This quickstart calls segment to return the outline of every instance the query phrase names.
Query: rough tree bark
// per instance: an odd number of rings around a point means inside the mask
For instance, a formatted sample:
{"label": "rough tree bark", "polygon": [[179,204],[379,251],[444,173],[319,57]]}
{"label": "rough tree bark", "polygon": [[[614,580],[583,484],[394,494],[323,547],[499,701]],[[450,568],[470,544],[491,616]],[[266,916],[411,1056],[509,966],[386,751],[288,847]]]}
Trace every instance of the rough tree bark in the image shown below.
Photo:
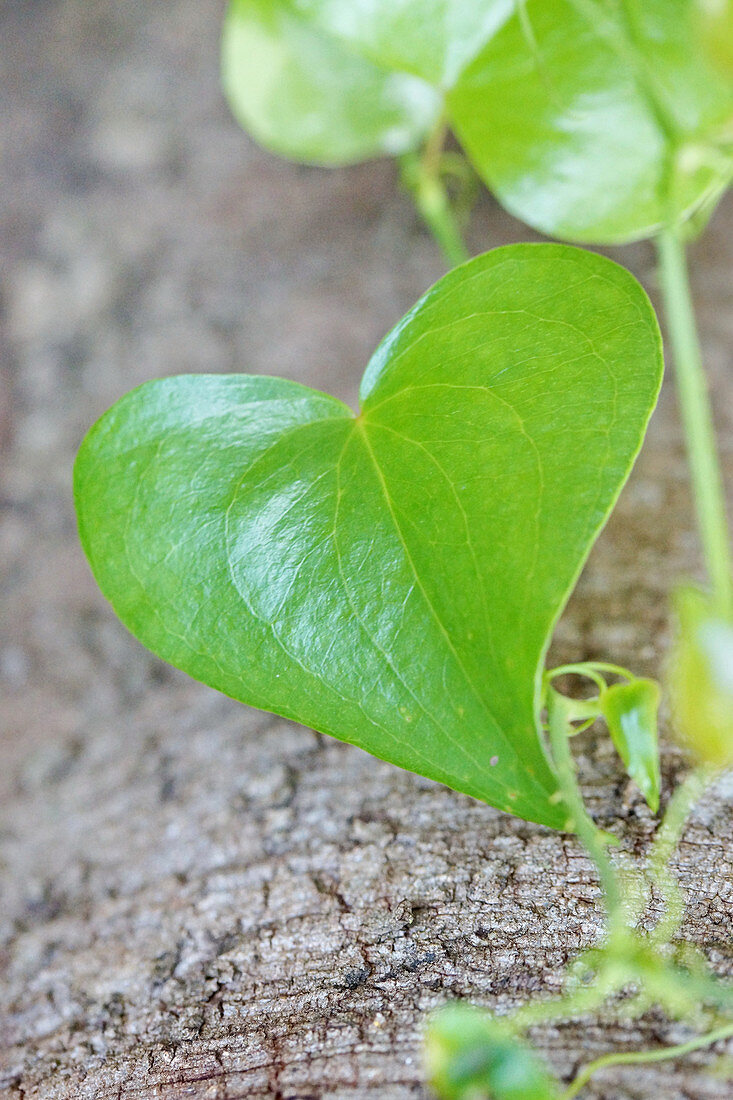
{"label": "rough tree bark", "polygon": [[[86,425],[123,391],[150,377],[190,370],[247,370],[284,374],[353,401],[362,367],[378,338],[441,272],[440,261],[385,164],[332,173],[297,169],[254,149],[228,117],[216,86],[219,5],[173,0],[116,4],[111,0],[12,0],[0,12],[0,39],[9,98],[1,120],[0,232],[11,269],[4,296],[6,371],[0,404],[3,591],[1,795],[0,1097],[41,1100],[278,1098],[319,1100],[422,1097],[419,1034],[425,1011],[455,995],[502,1008],[556,989],[563,964],[599,934],[598,888],[590,863],[573,839],[528,825],[294,725],[242,708],[159,664],[126,635],[96,591],[76,544],[69,489],[71,457]],[[558,631],[556,660],[607,657],[647,674],[657,672],[666,641],[667,595],[676,577],[697,572],[698,560],[674,397],[667,387],[640,465]],[[702,947],[720,973],[731,973],[732,815],[724,784],[702,806],[687,832],[676,863],[689,897],[684,935]],[[726,371],[733,341],[730,283],[733,205],[728,201],[695,254],[695,279],[729,473],[733,379]],[[603,736],[586,736],[579,747],[581,772],[597,817],[641,855],[655,825]],[[716,1052],[653,1067],[606,1073],[586,1093],[595,1098],[722,1098],[731,1095]],[[652,1014],[633,1026],[608,1016],[537,1031],[537,1043],[562,1073],[604,1051],[681,1038],[680,1027]],[[475,218],[472,243],[476,250],[530,235],[486,200]],[[644,244],[616,254],[654,290],[653,252]],[[684,761],[668,746],[664,755],[666,791]]]}

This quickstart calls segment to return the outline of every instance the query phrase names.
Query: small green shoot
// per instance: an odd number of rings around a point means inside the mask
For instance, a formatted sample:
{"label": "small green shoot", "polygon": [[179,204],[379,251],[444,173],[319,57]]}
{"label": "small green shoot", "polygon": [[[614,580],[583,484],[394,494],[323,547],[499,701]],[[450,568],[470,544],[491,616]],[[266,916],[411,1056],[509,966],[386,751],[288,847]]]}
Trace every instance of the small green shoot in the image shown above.
{"label": "small green shoot", "polygon": [[[556,678],[570,674],[590,679],[598,689],[597,695],[587,699],[564,698],[562,703],[568,723],[567,733],[572,736],[590,727],[599,718],[603,718],[629,775],[636,783],[654,814],[658,810],[661,781],[659,767],[657,723],[661,694],[659,686],[655,681],[637,678],[627,670],[605,662],[590,661],[579,664],[566,665],[547,671],[545,678],[546,702],[552,698],[550,686]],[[623,682],[609,686],[605,678],[609,675],[620,678]]]}
{"label": "small green shoot", "polygon": [[630,776],[636,783],[653,813],[658,811],[661,785],[657,736],[657,721],[661,695],[659,685],[654,681],[646,679],[635,679],[630,682],[613,684],[602,693],[599,701],[602,714],[606,722],[614,744]]}

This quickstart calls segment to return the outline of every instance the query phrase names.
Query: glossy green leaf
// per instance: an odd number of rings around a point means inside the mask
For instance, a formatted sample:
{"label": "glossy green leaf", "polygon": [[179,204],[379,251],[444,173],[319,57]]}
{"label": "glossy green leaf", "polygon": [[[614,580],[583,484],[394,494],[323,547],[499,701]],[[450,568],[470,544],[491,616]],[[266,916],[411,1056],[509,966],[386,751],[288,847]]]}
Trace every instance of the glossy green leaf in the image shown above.
{"label": "glossy green leaf", "polygon": [[733,104],[730,85],[718,73],[699,44],[690,0],[527,0],[474,59],[448,98],[450,118],[463,146],[491,189],[513,214],[546,233],[573,241],[616,243],[651,235],[663,225],[674,224],[710,207],[731,179],[730,132]]}
{"label": "glossy green leaf", "polygon": [[416,148],[440,110],[438,95],[426,83],[411,76],[381,69],[347,49],[335,38],[320,31],[296,13],[288,0],[234,0],[228,11],[222,38],[222,72],[225,91],[236,118],[257,140],[271,150],[296,160],[325,165],[343,164],[385,154],[396,155]]}
{"label": "glossy green leaf", "polygon": [[244,702],[290,717],[508,811],[557,827],[566,821],[540,735],[539,713],[544,657],[555,622],[639,450],[661,377],[660,337],[652,308],[632,276],[603,257],[559,245],[515,245],[476,258],[439,281],[381,344],[363,376],[359,417],[335,399],[288,381],[246,376],[172,378],[147,384],[121,400],[90,430],[77,459],[75,485],[81,537],[98,582],[125,624],[152,650],[191,675]]}
{"label": "glossy green leaf", "polygon": [[678,592],[675,599],[676,631],[668,668],[668,684],[673,713],[673,727],[685,745],[699,761],[723,768],[733,764],[733,621],[723,617],[704,593],[691,587]]}
{"label": "glossy green leaf", "polygon": [[294,6],[311,21],[333,34],[383,67],[412,73],[439,87],[450,88],[463,69],[514,10],[516,0],[293,0]]}
{"label": "glossy green leaf", "polygon": [[658,811],[661,781],[658,750],[657,719],[660,701],[660,686],[653,680],[637,679],[627,683],[614,684],[600,694],[600,707],[615,746],[631,778],[635,781],[653,812]]}
{"label": "glossy green leaf", "polygon": [[428,1076],[430,1083],[440,1100],[555,1100],[559,1095],[556,1080],[529,1047],[511,1035],[504,1024],[487,1012],[464,1004],[457,1003],[444,1008],[434,1015],[428,1028],[425,1047]]}

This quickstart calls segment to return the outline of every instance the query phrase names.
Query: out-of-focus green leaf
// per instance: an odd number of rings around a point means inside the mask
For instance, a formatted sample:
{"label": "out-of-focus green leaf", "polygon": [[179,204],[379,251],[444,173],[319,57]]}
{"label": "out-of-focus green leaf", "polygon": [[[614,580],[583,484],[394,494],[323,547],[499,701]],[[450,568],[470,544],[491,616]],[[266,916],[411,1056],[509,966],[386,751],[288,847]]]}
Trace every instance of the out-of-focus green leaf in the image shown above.
{"label": "out-of-focus green leaf", "polygon": [[362,381],[359,417],[335,399],[283,380],[244,376],[175,378],[147,384],[119,401],[88,434],[76,462],[75,487],[81,537],[98,582],[125,624],[153,651],[199,679],[247,703],[279,713],[530,820],[561,828],[567,820],[543,746],[540,717],[544,658],[553,629],[587,554],[612,508],[641,444],[661,378],[661,346],[657,322],[644,292],[629,273],[601,256],[560,245],[515,245],[473,259],[437,283],[376,350]]}
{"label": "out-of-focus green leaf", "polygon": [[297,14],[288,0],[232,0],[225,22],[222,43],[222,68],[224,88],[235,117],[262,144],[276,152],[296,160],[325,165],[343,164],[385,154],[396,155],[416,148],[440,111],[440,97],[424,82],[409,75],[378,68]]}
{"label": "out-of-focus green leaf", "polygon": [[509,211],[543,232],[570,240],[594,243],[616,243],[652,235],[662,226],[675,224],[704,209],[707,213],[733,174],[730,145],[733,102],[730,85],[714,69],[697,39],[691,0],[526,0],[473,61],[448,96],[449,115],[461,142],[486,182]]}
{"label": "out-of-focus green leaf", "polygon": [[355,49],[383,67],[410,72],[439,87],[450,88],[464,68],[496,30],[508,19],[515,7],[516,0],[292,0],[297,10],[323,29],[336,35]]}
{"label": "out-of-focus green leaf", "polygon": [[555,1100],[559,1095],[556,1081],[529,1047],[512,1036],[504,1025],[487,1011],[456,1003],[442,1009],[432,1017],[427,1031],[425,1049],[429,1082],[441,1100]]}
{"label": "out-of-focus green leaf", "polygon": [[702,46],[712,61],[729,80],[733,80],[733,0],[695,0],[697,28]]}
{"label": "out-of-focus green leaf", "polygon": [[688,588],[678,592],[675,599],[676,631],[668,668],[668,686],[673,710],[674,728],[685,744],[699,761],[722,767],[733,765],[733,623],[720,617],[706,596],[696,589]]}
{"label": "out-of-focus green leaf", "polygon": [[629,683],[614,684],[600,694],[600,707],[615,746],[631,778],[635,781],[653,812],[658,811],[661,782],[658,751],[657,720],[660,698],[660,687],[654,680],[637,679]]}

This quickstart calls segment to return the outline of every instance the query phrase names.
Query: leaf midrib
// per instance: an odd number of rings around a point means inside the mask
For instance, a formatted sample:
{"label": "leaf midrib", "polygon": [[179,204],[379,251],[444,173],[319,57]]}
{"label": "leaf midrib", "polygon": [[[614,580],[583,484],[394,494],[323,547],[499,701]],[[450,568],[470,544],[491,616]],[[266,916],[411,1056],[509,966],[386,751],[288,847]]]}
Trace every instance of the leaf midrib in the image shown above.
{"label": "leaf midrib", "polygon": [[[469,674],[422,582],[395,514],[386,480],[368,436],[366,419],[362,416],[355,421],[355,426],[360,432],[367,452],[372,462],[396,533],[404,552],[411,571],[427,607],[438,628],[449,651],[460,670],[469,688],[503,742],[516,760],[518,756],[517,750],[505,733],[501,724],[497,721],[487,702]],[[551,793],[536,777],[525,771],[524,777],[542,791],[545,798]],[[542,751],[542,747],[536,728],[534,732],[540,754],[545,760],[548,770],[552,771],[550,764]]]}

